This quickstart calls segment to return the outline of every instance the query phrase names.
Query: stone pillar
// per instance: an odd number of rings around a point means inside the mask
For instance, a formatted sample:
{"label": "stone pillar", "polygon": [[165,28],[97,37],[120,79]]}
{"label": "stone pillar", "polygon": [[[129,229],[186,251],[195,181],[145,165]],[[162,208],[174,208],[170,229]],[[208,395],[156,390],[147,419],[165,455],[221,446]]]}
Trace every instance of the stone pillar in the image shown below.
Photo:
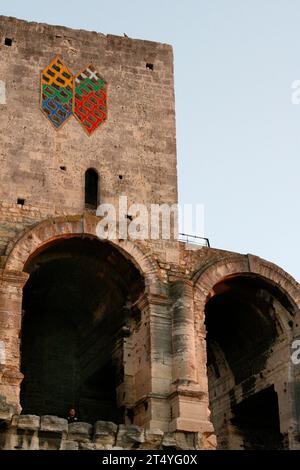
{"label": "stone pillar", "polygon": [[130,394],[132,401],[134,398],[134,424],[152,429],[158,428],[164,431],[168,431],[170,416],[170,405],[168,400],[172,379],[172,364],[171,341],[171,320],[168,296],[168,286],[159,283],[150,286],[149,290],[139,301],[139,307],[141,311],[141,319],[139,328],[134,331],[129,339],[131,347],[130,356],[126,358],[125,373],[133,376],[133,380]]}
{"label": "stone pillar", "polygon": [[173,302],[172,335],[173,359],[173,377],[172,392],[170,396],[170,400],[172,412],[172,419],[170,425],[170,431],[174,431],[201,432],[208,435],[213,433],[213,427],[209,420],[207,384],[207,380],[200,384],[197,375],[197,371],[200,366],[206,378],[206,362],[197,365],[195,337],[194,303],[192,282],[187,280],[178,280],[171,285],[171,297]]}
{"label": "stone pillar", "polygon": [[17,411],[20,411],[19,395],[20,393],[20,386],[23,376],[20,371],[20,336],[22,316],[22,289],[28,278],[28,274],[23,272],[9,271],[1,270],[0,273],[0,395],[4,396],[8,404],[15,406]]}
{"label": "stone pillar", "polygon": [[196,383],[195,345],[194,328],[193,293],[193,289],[192,284],[188,281],[176,281],[171,288],[171,297],[173,301],[172,334],[173,356],[173,384],[178,385],[182,384],[183,382],[192,383]]}
{"label": "stone pillar", "polygon": [[158,428],[164,431],[169,431],[170,413],[170,404],[168,399],[172,382],[172,340],[171,335],[172,321],[168,288],[168,284],[162,284],[157,292],[152,292],[149,297],[150,338],[151,362],[151,368],[150,383],[151,387],[149,396],[150,412],[150,419],[149,428]]}

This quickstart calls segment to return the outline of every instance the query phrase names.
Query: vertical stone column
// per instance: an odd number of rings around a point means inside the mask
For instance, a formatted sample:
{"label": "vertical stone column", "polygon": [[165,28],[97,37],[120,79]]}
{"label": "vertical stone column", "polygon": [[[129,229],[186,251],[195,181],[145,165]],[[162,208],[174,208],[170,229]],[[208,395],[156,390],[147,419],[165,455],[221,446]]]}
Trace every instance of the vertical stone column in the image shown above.
{"label": "vertical stone column", "polygon": [[130,393],[131,399],[134,399],[134,423],[147,428],[158,428],[164,431],[168,431],[170,416],[170,406],[168,398],[172,379],[171,326],[171,320],[168,295],[168,286],[159,284],[150,285],[148,292],[140,299],[139,304],[141,315],[140,327],[129,338],[131,346],[130,358],[125,359],[125,376],[127,370],[133,377],[133,388]]}
{"label": "vertical stone column", "polygon": [[0,272],[0,395],[4,396],[8,404],[15,406],[17,411],[20,411],[19,395],[20,391],[20,386],[23,376],[20,371],[20,336],[22,316],[22,289],[28,278],[28,274],[23,272],[8,271],[2,270]]}
{"label": "vertical stone column", "polygon": [[194,289],[191,281],[185,280],[178,280],[171,285],[171,297],[173,302],[172,335],[173,359],[173,378],[172,391],[170,398],[172,413],[172,420],[170,424],[170,431],[186,431],[207,433],[209,436],[213,431],[213,427],[209,421],[207,381],[199,383],[197,373],[200,367],[206,378],[206,362],[197,365],[199,358],[196,354],[195,335],[194,302]]}
{"label": "vertical stone column", "polygon": [[193,288],[190,281],[176,281],[171,288],[171,297],[173,302],[172,331],[173,361],[173,384],[177,386],[185,382],[190,385],[196,382],[195,346],[194,325],[193,296]]}
{"label": "vertical stone column", "polygon": [[150,293],[149,300],[150,337],[151,379],[150,383],[151,387],[149,396],[150,398],[149,402],[151,406],[150,411],[151,415],[150,428],[158,428],[164,431],[169,431],[170,413],[170,404],[168,399],[172,382],[172,340],[171,335],[172,321],[168,288],[168,284],[160,284],[157,291]]}

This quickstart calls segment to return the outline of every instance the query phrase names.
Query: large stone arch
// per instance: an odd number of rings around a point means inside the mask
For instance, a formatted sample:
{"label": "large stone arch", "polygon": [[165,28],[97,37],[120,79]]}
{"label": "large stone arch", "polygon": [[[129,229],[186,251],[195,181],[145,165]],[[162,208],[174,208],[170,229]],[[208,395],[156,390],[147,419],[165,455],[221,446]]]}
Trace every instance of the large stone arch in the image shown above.
{"label": "large stone arch", "polygon": [[[69,238],[84,235],[96,237],[96,228],[99,218],[92,216],[77,216],[70,217],[66,216],[46,220],[23,232],[19,238],[9,243],[6,250],[6,261],[4,267],[4,271],[12,271],[19,272],[23,271],[25,265],[35,253],[46,245],[62,238]],[[125,257],[130,259],[139,270],[144,277],[147,286],[150,286],[159,281],[158,276],[158,270],[155,262],[149,253],[142,252],[142,249],[130,240],[115,239],[110,241]]]}
{"label": "large stone arch", "polygon": [[273,292],[277,291],[279,295],[287,299],[288,311],[278,315],[278,319],[283,329],[284,359],[286,374],[286,387],[284,383],[285,379],[281,379],[278,374],[275,380],[275,390],[278,396],[280,412],[280,426],[286,440],[286,445],[290,448],[298,448],[297,437],[300,426],[296,424],[299,419],[296,404],[298,385],[300,378],[299,366],[293,365],[290,358],[293,339],[298,339],[300,335],[300,291],[299,284],[281,268],[272,263],[253,255],[227,254],[209,261],[194,272],[191,279],[194,286],[195,330],[195,338],[197,361],[198,365],[198,381],[204,374],[203,368],[207,362],[206,349],[206,334],[205,315],[206,303],[216,295],[214,288],[223,281],[230,282],[237,278],[247,278],[260,279],[267,285],[272,286]]}
{"label": "large stone arch", "polygon": [[252,274],[260,276],[279,289],[287,295],[295,310],[295,314],[300,312],[300,287],[296,280],[282,269],[274,264],[257,256],[251,255],[232,254],[221,257],[211,261],[204,265],[193,273],[192,277],[192,281],[197,291],[197,299],[204,306],[210,293],[217,282],[227,277],[243,274]]}
{"label": "large stone arch", "polygon": [[[82,216],[67,216],[44,220],[20,234],[17,240],[11,241],[7,247],[5,255],[5,262],[1,273],[0,294],[1,298],[0,317],[4,319],[1,324],[8,321],[9,325],[6,329],[0,328],[0,340],[4,350],[6,361],[1,366],[0,394],[6,397],[8,403],[15,406],[16,410],[20,411],[19,393],[23,375],[20,370],[20,336],[22,316],[22,304],[23,288],[28,278],[26,266],[35,256],[57,242],[65,239],[80,238],[97,238],[96,229],[98,218],[90,215]],[[144,294],[138,299],[138,307],[142,312],[143,321],[141,323],[143,330],[136,333],[145,342],[153,347],[150,337],[154,334],[153,329],[157,327],[152,318],[162,302],[165,306],[166,289],[159,276],[159,271],[156,263],[147,249],[140,241],[136,243],[130,240],[117,239],[112,241],[102,242],[110,244],[135,266],[143,278],[145,287]],[[134,407],[137,418],[136,424],[144,424],[148,426],[166,427],[166,422],[160,423],[160,403],[152,403],[151,390],[153,386],[152,382],[156,380],[155,375],[161,372],[155,370],[151,362],[152,348],[147,351],[149,357],[145,359],[145,364],[140,364],[138,374],[143,378],[136,395],[136,399],[132,399],[130,406]],[[140,393],[148,403],[148,407],[144,406],[141,400]],[[129,383],[128,390],[134,389],[134,383]],[[132,339],[133,343],[138,345],[140,340]],[[156,422],[152,426],[151,418]],[[157,405],[158,411],[154,411]],[[166,406],[167,413],[169,405]]]}

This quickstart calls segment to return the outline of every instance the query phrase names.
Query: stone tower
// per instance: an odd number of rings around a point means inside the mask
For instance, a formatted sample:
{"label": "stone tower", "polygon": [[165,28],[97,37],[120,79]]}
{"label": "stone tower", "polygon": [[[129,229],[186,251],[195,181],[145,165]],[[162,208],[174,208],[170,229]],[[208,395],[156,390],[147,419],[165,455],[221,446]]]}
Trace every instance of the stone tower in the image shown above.
{"label": "stone tower", "polygon": [[[276,265],[252,255],[244,255],[164,238],[139,240],[121,237],[119,219],[116,239],[103,242],[97,235],[97,225],[101,217],[95,210],[100,203],[118,205],[120,196],[126,196],[128,204],[177,204],[176,148],[172,48],[164,44],[21,21],[0,16],[0,179],[0,411],[2,448],[110,448],[115,445],[126,448],[159,448],[166,447],[212,449],[273,448],[299,448],[299,409],[296,399],[299,389],[300,367],[291,362],[292,342],[300,337],[300,292],[298,283]],[[69,407],[76,407],[80,421],[69,425],[65,419]],[[129,224],[133,216],[124,211],[122,223]],[[80,101],[90,93],[89,103]]]}

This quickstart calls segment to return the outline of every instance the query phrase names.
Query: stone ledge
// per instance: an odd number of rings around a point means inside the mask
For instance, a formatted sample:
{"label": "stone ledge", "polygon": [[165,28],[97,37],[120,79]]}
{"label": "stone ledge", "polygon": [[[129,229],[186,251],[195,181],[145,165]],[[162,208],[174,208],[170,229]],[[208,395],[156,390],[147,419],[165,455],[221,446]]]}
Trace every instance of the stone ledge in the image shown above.
{"label": "stone ledge", "polygon": [[14,415],[12,421],[12,425],[17,427],[18,429],[22,429],[27,430],[36,431],[40,429],[40,416],[34,415],[27,415],[23,414],[25,415]]}
{"label": "stone ledge", "polygon": [[160,450],[171,448],[180,450],[187,449],[193,450],[200,449],[215,449],[215,438],[212,432],[201,433],[189,432],[164,432],[159,429],[147,429],[134,425],[117,424],[106,421],[97,421],[94,425],[84,422],[77,422],[68,424],[67,420],[56,416],[48,415],[41,416],[25,415],[13,415],[12,419],[6,422],[7,428],[2,435],[1,449],[6,450],[18,448],[24,450],[28,449],[35,450],[43,449],[52,450],[99,450],[103,449],[110,450],[122,450],[137,449]]}
{"label": "stone ledge", "polygon": [[59,433],[68,432],[68,421],[65,419],[50,415],[45,415],[41,417],[41,425],[40,430],[43,431],[54,432]]}

